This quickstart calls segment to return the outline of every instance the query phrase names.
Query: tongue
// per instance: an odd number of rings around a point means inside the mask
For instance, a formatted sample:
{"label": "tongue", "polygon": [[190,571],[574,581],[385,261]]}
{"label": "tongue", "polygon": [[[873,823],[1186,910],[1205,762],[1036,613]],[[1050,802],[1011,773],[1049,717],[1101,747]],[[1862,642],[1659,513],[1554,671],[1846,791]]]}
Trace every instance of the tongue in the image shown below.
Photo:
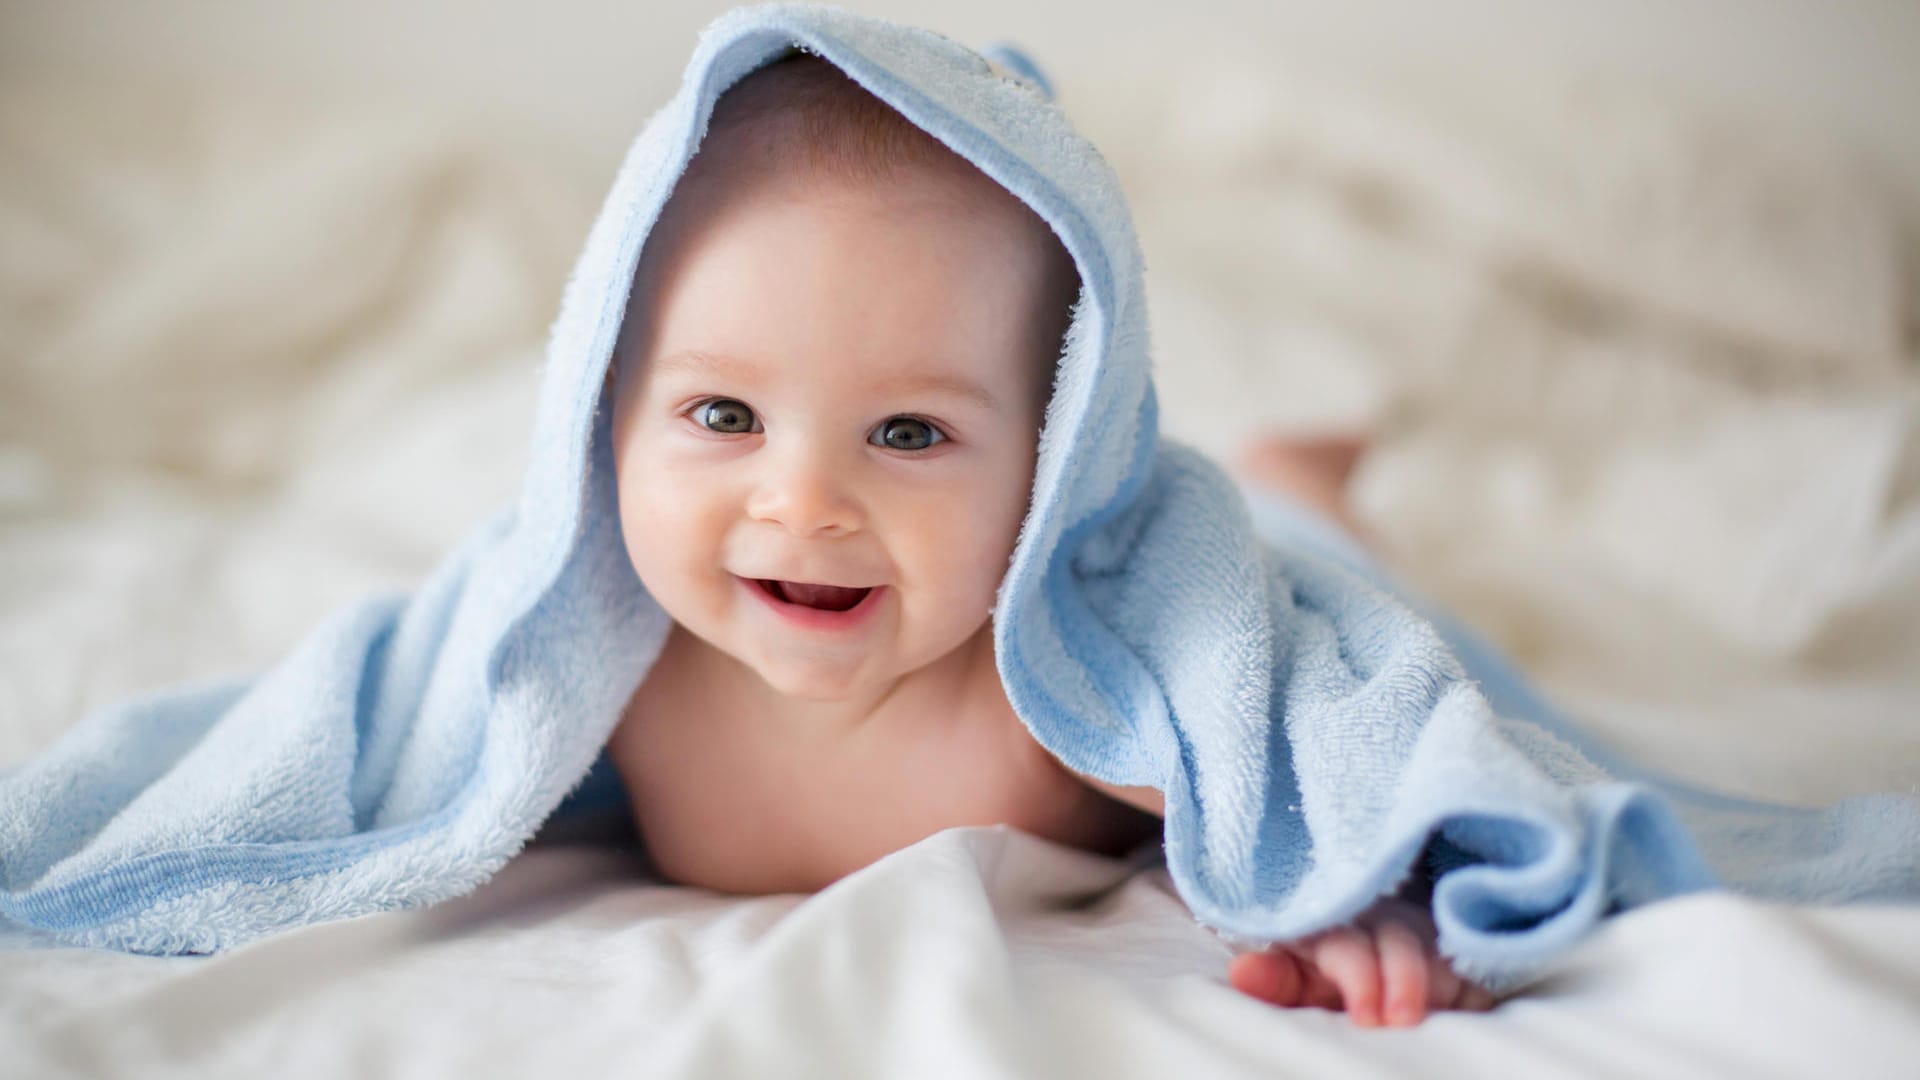
{"label": "tongue", "polygon": [[815,608],[837,611],[844,611],[856,605],[870,590],[865,588],[851,588],[790,582],[777,582],[777,588],[787,602]]}

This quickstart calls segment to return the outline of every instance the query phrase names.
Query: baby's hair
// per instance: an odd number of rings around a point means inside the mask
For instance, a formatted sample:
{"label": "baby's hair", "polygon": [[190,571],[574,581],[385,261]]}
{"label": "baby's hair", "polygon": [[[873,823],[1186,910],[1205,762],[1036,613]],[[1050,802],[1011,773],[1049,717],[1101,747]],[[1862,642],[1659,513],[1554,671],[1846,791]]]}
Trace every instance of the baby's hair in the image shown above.
{"label": "baby's hair", "polygon": [[865,89],[830,62],[796,50],[746,76],[721,96],[710,119],[707,141],[734,144],[731,160],[765,168],[790,168],[798,164],[823,180],[857,183],[885,182],[910,169],[924,170],[952,181],[952,194],[962,198],[983,192],[982,184],[993,185],[973,165]]}

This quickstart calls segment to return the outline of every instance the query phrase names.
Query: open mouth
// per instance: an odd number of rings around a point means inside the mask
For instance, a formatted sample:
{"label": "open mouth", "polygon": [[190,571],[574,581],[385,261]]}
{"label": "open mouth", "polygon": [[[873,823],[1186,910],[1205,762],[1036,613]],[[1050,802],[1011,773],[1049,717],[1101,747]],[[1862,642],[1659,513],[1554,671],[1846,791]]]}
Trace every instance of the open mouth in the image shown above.
{"label": "open mouth", "polygon": [[820,610],[837,612],[849,610],[857,605],[872,591],[871,587],[858,588],[763,579],[757,579],[756,584],[776,599],[784,603]]}

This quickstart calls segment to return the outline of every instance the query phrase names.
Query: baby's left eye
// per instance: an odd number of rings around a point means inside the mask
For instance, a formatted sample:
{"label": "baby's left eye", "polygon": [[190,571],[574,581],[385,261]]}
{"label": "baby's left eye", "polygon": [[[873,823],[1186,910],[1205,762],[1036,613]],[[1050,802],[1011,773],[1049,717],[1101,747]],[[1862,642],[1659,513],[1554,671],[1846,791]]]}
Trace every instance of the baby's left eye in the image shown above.
{"label": "baby's left eye", "polygon": [[896,417],[888,420],[876,428],[869,443],[899,450],[916,450],[925,449],[946,439],[945,435],[925,421],[910,417]]}

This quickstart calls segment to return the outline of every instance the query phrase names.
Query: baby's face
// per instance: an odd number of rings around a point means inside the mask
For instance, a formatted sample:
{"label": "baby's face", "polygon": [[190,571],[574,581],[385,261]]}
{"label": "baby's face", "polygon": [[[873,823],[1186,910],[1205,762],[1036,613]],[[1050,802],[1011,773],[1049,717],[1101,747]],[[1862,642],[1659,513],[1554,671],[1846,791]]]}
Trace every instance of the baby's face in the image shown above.
{"label": "baby's face", "polygon": [[656,601],[689,632],[740,661],[782,694],[817,700],[843,700],[921,669],[989,631],[989,613],[1027,507],[1045,399],[1062,322],[1041,299],[1046,266],[1044,226],[1015,205],[962,206],[948,197],[941,178],[907,174],[878,185],[789,176],[744,181],[710,180],[679,194],[648,242],[620,360],[614,428],[620,518],[633,567]]}

